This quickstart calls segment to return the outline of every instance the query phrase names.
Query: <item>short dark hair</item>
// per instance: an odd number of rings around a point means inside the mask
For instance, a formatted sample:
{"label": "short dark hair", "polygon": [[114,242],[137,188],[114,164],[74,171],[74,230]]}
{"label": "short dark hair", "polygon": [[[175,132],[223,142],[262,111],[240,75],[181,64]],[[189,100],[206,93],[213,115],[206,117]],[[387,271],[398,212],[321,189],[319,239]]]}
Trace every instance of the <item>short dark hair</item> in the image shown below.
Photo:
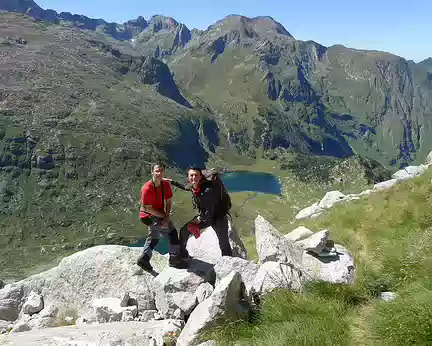
{"label": "short dark hair", "polygon": [[203,169],[199,167],[194,166],[190,166],[187,170],[187,172],[188,174],[190,170],[198,171],[202,177],[203,174],[202,171]]}
{"label": "short dark hair", "polygon": [[159,163],[152,164],[151,168],[151,172],[153,172],[156,166],[157,166],[162,169],[165,170],[166,167],[165,166],[163,163],[157,162]]}

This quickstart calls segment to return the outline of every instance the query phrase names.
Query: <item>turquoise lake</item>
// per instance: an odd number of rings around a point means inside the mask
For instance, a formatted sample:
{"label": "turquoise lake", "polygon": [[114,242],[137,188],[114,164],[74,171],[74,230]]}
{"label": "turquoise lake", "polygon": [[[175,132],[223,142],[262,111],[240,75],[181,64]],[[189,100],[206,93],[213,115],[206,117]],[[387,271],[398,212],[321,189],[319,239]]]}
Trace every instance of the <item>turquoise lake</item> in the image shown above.
{"label": "turquoise lake", "polygon": [[240,171],[235,172],[230,172],[223,175],[222,179],[225,185],[229,192],[255,192],[278,195],[281,195],[282,191],[282,187],[277,177],[270,173],[258,172]]}

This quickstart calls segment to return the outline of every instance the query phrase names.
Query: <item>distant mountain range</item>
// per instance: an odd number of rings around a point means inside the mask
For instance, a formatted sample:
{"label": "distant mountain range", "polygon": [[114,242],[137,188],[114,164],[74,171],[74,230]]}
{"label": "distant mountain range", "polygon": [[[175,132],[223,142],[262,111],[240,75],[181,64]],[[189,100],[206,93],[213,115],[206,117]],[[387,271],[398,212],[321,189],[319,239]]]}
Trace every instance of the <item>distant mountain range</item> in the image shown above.
{"label": "distant mountain range", "polygon": [[203,164],[211,158],[223,162],[237,162],[239,158],[266,157],[281,161],[289,155],[325,155],[337,158],[346,158],[354,155],[393,170],[403,166],[422,162],[432,147],[432,58],[418,64],[384,52],[349,49],[339,45],[327,47],[313,41],[297,41],[282,25],[270,17],[247,18],[235,15],[227,16],[204,30],[190,30],[170,17],[154,16],[147,20],[142,17],[120,24],[40,8],[35,2],[27,0],[0,0],[0,32],[0,192],[0,248],[17,242],[44,243],[42,236],[61,243],[82,236],[101,237],[108,227],[116,227],[125,233],[136,234],[142,231],[132,207],[143,175],[148,173],[149,163],[161,160],[173,168],[183,169],[191,164]]}

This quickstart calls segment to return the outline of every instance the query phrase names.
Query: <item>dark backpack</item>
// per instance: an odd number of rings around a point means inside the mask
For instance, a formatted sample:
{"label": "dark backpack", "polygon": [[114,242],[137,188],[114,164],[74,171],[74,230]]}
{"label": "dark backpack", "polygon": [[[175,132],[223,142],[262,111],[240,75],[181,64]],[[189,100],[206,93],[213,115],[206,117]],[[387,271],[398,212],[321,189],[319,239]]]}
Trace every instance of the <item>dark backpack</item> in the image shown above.
{"label": "dark backpack", "polygon": [[221,208],[220,212],[224,214],[229,214],[229,212],[232,206],[232,202],[229,194],[221,178],[220,172],[219,172],[214,168],[210,169],[207,169],[202,171],[203,175],[207,181],[211,181],[214,184],[220,189],[221,193],[221,202],[220,206]]}

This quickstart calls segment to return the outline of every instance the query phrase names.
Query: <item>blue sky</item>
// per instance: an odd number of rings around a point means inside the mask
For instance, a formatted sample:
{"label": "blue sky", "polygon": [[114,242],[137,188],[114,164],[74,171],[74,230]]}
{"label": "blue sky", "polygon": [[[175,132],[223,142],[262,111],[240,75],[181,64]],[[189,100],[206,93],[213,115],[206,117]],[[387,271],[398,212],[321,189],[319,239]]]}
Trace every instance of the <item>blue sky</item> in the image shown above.
{"label": "blue sky", "polygon": [[251,17],[263,15],[271,16],[282,24],[298,40],[313,40],[324,45],[342,44],[348,47],[363,49],[371,49],[389,52],[417,62],[432,56],[432,0],[365,0],[361,1],[325,0],[293,1],[281,0],[219,0],[215,1],[183,0],[146,1],[140,0],[35,0],[41,7],[54,9],[59,12],[65,11],[122,23],[141,15],[147,19],[155,13],[170,16],[192,28],[204,29],[216,21],[230,14],[239,14]]}

